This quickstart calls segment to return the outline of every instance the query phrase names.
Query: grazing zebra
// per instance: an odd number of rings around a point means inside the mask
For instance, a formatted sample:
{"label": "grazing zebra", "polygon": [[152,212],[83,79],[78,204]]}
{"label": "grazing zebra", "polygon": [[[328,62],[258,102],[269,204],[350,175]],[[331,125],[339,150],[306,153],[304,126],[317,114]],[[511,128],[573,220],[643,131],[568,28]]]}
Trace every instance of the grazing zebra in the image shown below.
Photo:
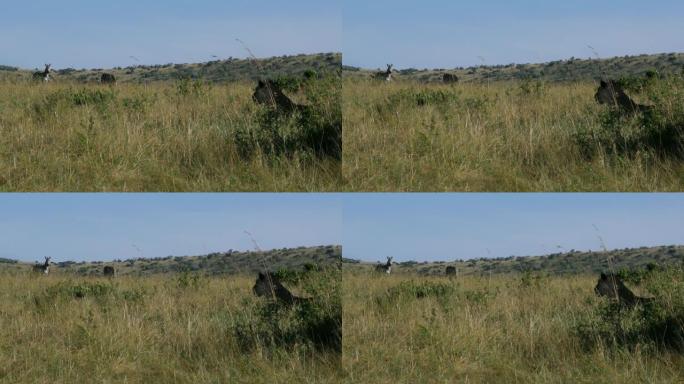
{"label": "grazing zebra", "polygon": [[253,99],[256,103],[268,106],[268,107],[288,114],[297,111],[302,111],[306,109],[306,106],[297,104],[293,102],[285,95],[277,84],[272,80],[259,80],[256,88],[253,94]]}
{"label": "grazing zebra", "polygon": [[608,274],[602,273],[595,288],[595,293],[600,296],[605,296],[612,299],[616,299],[622,304],[628,307],[632,307],[638,304],[642,304],[650,302],[654,299],[650,298],[646,298],[637,296],[625,286],[621,278],[614,274]]}
{"label": "grazing zebra", "polygon": [[389,274],[391,274],[392,264],[392,257],[388,256],[387,258],[387,262],[384,264],[380,264],[376,266],[375,271],[378,272]]}
{"label": "grazing zebra", "polygon": [[311,299],[299,297],[294,295],[282,285],[277,277],[272,272],[259,272],[257,279],[253,288],[253,292],[258,296],[265,297],[282,302],[289,305],[305,303],[311,301]]}
{"label": "grazing zebra", "polygon": [[387,70],[383,72],[376,72],[373,76],[374,79],[379,80],[383,80],[387,82],[391,82],[392,80],[392,74],[393,68],[392,70],[393,65],[391,64],[387,64]]}
{"label": "grazing zebra", "polygon": [[455,267],[453,266],[447,266],[446,269],[446,275],[448,276],[452,275],[456,275],[457,271]]}
{"label": "grazing zebra", "polygon": [[51,68],[51,64],[45,64],[45,68],[44,71],[40,72],[34,72],[33,75],[33,80],[41,80],[44,82],[49,82],[51,78],[50,79]]}
{"label": "grazing zebra", "polygon": [[33,272],[36,272],[41,273],[47,275],[49,272],[49,265],[51,257],[45,257],[45,262],[42,264],[38,264],[36,263],[33,267]]}
{"label": "grazing zebra", "polygon": [[101,75],[100,82],[103,84],[114,84],[116,83],[116,79],[114,75],[108,73],[104,73]]}
{"label": "grazing zebra", "polygon": [[103,273],[104,276],[108,276],[113,277],[115,276],[115,271],[114,267],[110,266],[104,266]]}
{"label": "grazing zebra", "polygon": [[448,73],[444,73],[442,77],[442,82],[445,84],[453,84],[458,82],[459,80],[458,76]]}
{"label": "grazing zebra", "polygon": [[596,101],[600,104],[604,104],[619,108],[624,111],[632,113],[641,112],[646,112],[652,110],[653,107],[639,104],[633,101],[625,92],[618,82],[611,80],[607,81],[601,80],[600,85],[595,95]]}

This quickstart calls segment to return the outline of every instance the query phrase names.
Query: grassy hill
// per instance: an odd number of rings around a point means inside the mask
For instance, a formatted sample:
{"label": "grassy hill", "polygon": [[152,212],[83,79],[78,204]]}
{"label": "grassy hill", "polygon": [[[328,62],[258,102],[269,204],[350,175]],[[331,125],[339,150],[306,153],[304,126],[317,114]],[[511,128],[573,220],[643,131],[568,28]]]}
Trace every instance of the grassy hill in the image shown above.
{"label": "grassy hill", "polygon": [[[522,273],[529,272],[540,272],[554,275],[595,274],[612,269],[616,271],[622,269],[641,269],[650,264],[661,266],[681,264],[684,260],[684,246],[671,246],[646,247],[627,249],[622,249],[600,252],[586,252],[574,250],[564,253],[558,253],[542,256],[512,256],[504,258],[484,258],[446,262],[421,262],[411,261],[394,264],[393,271],[400,273],[416,273],[422,275],[444,275],[446,266],[456,266],[459,275],[477,275]],[[346,267],[350,269],[371,270],[376,264],[356,261],[358,260],[344,259]]]}
{"label": "grassy hill", "polygon": [[[684,53],[665,53],[661,54],[617,57],[605,59],[585,59],[573,58],[545,63],[534,63],[468,67],[461,67],[450,69],[421,69],[411,68],[399,70],[397,78],[425,82],[439,82],[443,73],[451,73],[457,75],[461,81],[470,82],[520,80],[533,79],[554,82],[586,81],[602,78],[619,78],[625,76],[640,76],[654,70],[661,74],[679,73],[684,71]],[[367,77],[377,71],[348,66],[342,66],[346,77]]]}
{"label": "grassy hill", "polygon": [[[55,81],[97,82],[102,72],[112,73],[120,82],[146,83],[160,81],[173,81],[184,78],[199,78],[214,83],[223,83],[247,80],[254,80],[258,78],[271,78],[281,76],[299,76],[310,70],[314,70],[320,74],[340,72],[342,57],[341,53],[320,53],[318,54],[303,54],[292,56],[283,56],[255,60],[230,58],[226,60],[219,60],[202,63],[184,64],[143,65],[139,66],[119,67],[111,69],[77,69],[71,68],[57,69],[54,75]],[[13,67],[0,66],[0,78],[21,80],[30,78],[32,70],[25,70]]]}
{"label": "grassy hill", "polygon": [[[105,265],[113,266],[119,275],[143,276],[168,273],[193,272],[209,275],[232,274],[252,274],[262,270],[268,270],[275,271],[279,269],[300,270],[311,264],[323,267],[335,265],[340,262],[342,249],[338,246],[331,246],[303,247],[288,249],[279,249],[260,252],[249,251],[243,252],[230,250],[226,252],[214,253],[197,256],[170,256],[158,258],[142,258],[122,260],[116,260],[112,262],[80,262],[53,260],[52,272],[74,274],[83,276],[102,275],[102,270]],[[32,264],[19,262],[9,259],[0,259],[0,271],[11,271],[18,272],[30,270]]]}

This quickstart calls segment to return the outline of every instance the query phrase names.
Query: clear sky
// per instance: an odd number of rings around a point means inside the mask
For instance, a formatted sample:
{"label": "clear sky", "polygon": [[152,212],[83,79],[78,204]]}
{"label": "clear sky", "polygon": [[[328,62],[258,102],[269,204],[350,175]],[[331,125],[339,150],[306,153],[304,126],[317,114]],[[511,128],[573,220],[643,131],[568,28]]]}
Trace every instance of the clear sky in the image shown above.
{"label": "clear sky", "polygon": [[213,54],[220,58],[247,57],[247,53],[235,39],[242,39],[258,58],[290,54],[340,51],[342,43],[342,21],[341,0],[172,0],[160,1],[138,0],[97,1],[89,0],[31,0],[27,1],[3,1],[0,7],[0,64],[30,68],[42,67],[43,63],[52,63],[55,68],[107,68],[140,64],[155,64],[213,61]]}
{"label": "clear sky", "polygon": [[428,261],[496,257],[541,255],[572,250],[600,250],[604,244],[607,249],[646,246],[684,244],[684,194],[411,194],[358,194],[345,196],[343,252],[345,257],[370,261],[385,261],[385,256],[394,256],[396,261]]}
{"label": "clear sky", "polygon": [[8,194],[0,194],[0,257],[29,261],[42,260],[44,256],[52,256],[53,261],[85,261],[151,257],[194,255],[225,251],[229,249],[244,250],[254,249],[250,238],[244,231],[250,232],[262,249],[304,246],[341,244],[341,224],[342,206],[338,196],[315,194]]}
{"label": "clear sky", "polygon": [[623,56],[629,54],[676,52],[684,52],[684,1],[680,0],[514,0],[488,0],[466,1],[442,0],[345,0],[344,6],[343,59],[345,64],[369,68],[383,67],[389,62],[400,68],[453,68],[459,66],[544,62],[573,57],[586,58],[594,56],[590,44],[601,57]]}

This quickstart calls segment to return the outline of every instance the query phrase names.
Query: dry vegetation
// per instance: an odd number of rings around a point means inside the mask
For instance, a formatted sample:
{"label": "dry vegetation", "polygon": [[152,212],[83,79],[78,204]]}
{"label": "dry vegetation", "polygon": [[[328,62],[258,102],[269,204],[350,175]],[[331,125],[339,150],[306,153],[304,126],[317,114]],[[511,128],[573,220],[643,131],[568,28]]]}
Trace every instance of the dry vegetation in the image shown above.
{"label": "dry vegetation", "polygon": [[339,272],[326,273],[320,272],[295,286],[294,292],[316,298],[308,308],[287,308],[253,296],[254,276],[226,276],[210,278],[192,274],[168,275],[142,278],[121,277],[110,280],[103,278],[84,278],[58,273],[47,276],[24,273],[4,273],[0,275],[0,351],[0,382],[23,383],[157,383],[319,383],[336,381],[341,375],[339,350],[318,348],[308,337],[307,330],[323,317],[340,325]]}
{"label": "dry vegetation", "polygon": [[[270,148],[261,148],[265,141],[256,139],[265,129],[270,134],[277,130],[286,131],[290,138],[308,134],[296,117],[265,123],[267,112],[254,104],[251,98],[253,83],[247,82],[214,85],[198,80],[185,80],[147,85],[124,83],[111,87],[65,81],[43,84],[28,82],[24,78],[0,81],[0,191],[324,191],[340,189],[340,161],[330,157],[320,158],[305,150],[276,153]],[[341,130],[341,119],[339,115],[339,81],[332,80],[317,82],[313,90],[293,95],[297,101],[313,104],[317,120]]]}
{"label": "dry vegetation", "polygon": [[[344,160],[343,171],[350,190],[365,191],[680,191],[684,183],[684,161],[650,146],[659,141],[682,150],[684,84],[680,78],[659,81],[642,95],[634,95],[639,102],[658,103],[658,120],[646,129],[641,128],[647,124],[641,117],[616,117],[609,114],[608,108],[596,104],[594,97],[596,85],[590,82],[568,83],[547,83],[540,81],[481,83],[466,83],[450,86],[399,80],[391,84],[347,78],[343,87]],[[623,143],[635,144],[629,152],[619,151]],[[658,139],[665,130],[671,137]]]}
{"label": "dry vegetation", "polygon": [[[470,277],[451,279],[444,277],[419,277],[413,274],[387,276],[370,273],[346,273],[343,280],[344,365],[352,382],[379,383],[499,383],[630,383],[634,382],[655,383],[681,382],[684,377],[684,359],[679,352],[658,346],[648,340],[637,337],[628,345],[619,344],[621,335],[613,329],[642,331],[651,324],[641,320],[639,309],[633,309],[635,316],[595,296],[593,290],[597,276],[525,278],[520,275],[496,276],[490,278]],[[682,277],[680,269],[675,280],[670,276],[666,281],[677,281],[676,290],[670,285],[665,291],[677,294],[663,297],[663,303],[671,311],[676,308],[678,327],[683,327],[682,300],[677,296],[682,290]],[[630,320],[613,326],[604,314],[608,310]]]}

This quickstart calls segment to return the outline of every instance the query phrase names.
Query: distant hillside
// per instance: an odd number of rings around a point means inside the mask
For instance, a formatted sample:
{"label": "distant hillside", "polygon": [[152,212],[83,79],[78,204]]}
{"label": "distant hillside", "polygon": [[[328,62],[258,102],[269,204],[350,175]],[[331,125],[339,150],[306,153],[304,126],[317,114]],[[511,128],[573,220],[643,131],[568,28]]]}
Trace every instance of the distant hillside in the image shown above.
{"label": "distant hillside", "polygon": [[[625,76],[641,76],[654,70],[661,74],[684,73],[684,53],[667,53],[665,54],[628,56],[605,59],[581,59],[575,58],[539,64],[515,64],[447,69],[418,69],[412,68],[399,70],[397,78],[426,82],[439,82],[444,73],[451,73],[457,75],[461,81],[467,82],[480,81],[499,81],[532,79],[553,82],[588,81],[604,78],[616,79]],[[343,66],[344,76],[349,77],[366,77],[379,70],[370,70],[347,66]]]}
{"label": "distant hillside", "polygon": [[[123,68],[119,67],[112,69],[77,69],[69,68],[56,70],[54,78],[58,81],[98,82],[102,72],[114,74],[119,82],[131,82],[142,83],[175,80],[183,78],[198,78],[215,83],[221,83],[248,80],[254,80],[258,78],[271,78],[281,76],[300,76],[307,71],[314,70],[320,74],[329,73],[339,74],[341,70],[342,57],[341,53],[322,53],[316,54],[274,57],[254,61],[250,59],[227,59],[195,64],[170,64],[147,66],[131,66]],[[0,78],[14,79],[29,78],[33,71],[0,65]]]}
{"label": "distant hillside", "polygon": [[[113,266],[119,275],[148,275],[164,273],[191,272],[197,272],[209,275],[232,274],[252,274],[265,269],[275,271],[279,269],[302,270],[307,265],[327,266],[340,265],[342,250],[341,246],[331,246],[303,247],[288,249],[282,249],[259,252],[239,252],[231,250],[221,253],[214,253],[198,256],[171,256],[160,258],[143,258],[123,260],[117,260],[113,262],[78,262],[53,260],[52,271],[59,273],[72,273],[80,275],[101,275],[103,267],[107,265]],[[0,271],[16,271],[29,270],[33,264],[19,263],[15,260],[0,259]]]}
{"label": "distant hillside", "polygon": [[[446,266],[456,266],[459,275],[480,275],[531,272],[539,272],[554,275],[585,274],[595,274],[609,270],[609,264],[615,271],[623,268],[632,269],[638,269],[643,268],[652,263],[660,266],[684,263],[684,246],[665,246],[615,250],[604,252],[584,252],[572,250],[566,253],[559,253],[542,256],[532,256],[528,257],[516,256],[492,259],[482,258],[463,261],[445,262],[417,262],[413,261],[398,263],[392,267],[398,273],[417,273],[423,275],[444,275]],[[345,259],[345,267],[349,269],[370,270],[377,264],[368,263]]]}

